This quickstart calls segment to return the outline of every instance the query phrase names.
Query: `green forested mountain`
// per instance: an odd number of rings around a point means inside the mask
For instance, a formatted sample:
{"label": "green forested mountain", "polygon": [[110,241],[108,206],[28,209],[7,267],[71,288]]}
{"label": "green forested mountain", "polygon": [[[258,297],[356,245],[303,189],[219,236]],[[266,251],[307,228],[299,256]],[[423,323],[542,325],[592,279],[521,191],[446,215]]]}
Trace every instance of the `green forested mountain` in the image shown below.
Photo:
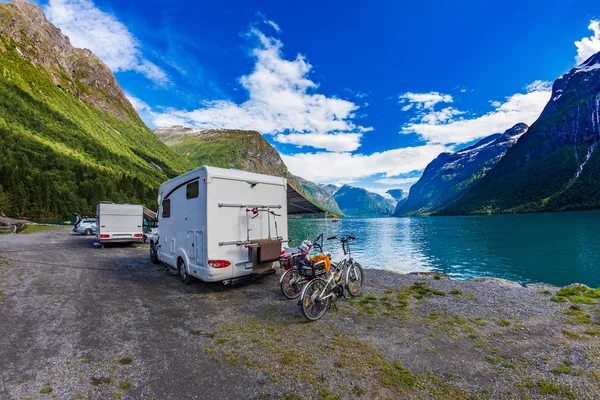
{"label": "green forested mountain", "polygon": [[312,196],[310,192],[290,173],[278,153],[264,138],[259,132],[255,131],[227,129],[195,129],[179,126],[155,128],[154,133],[173,150],[190,161],[194,166],[209,165],[224,168],[235,168],[257,173],[286,177],[290,185],[307,199],[320,207],[328,210],[333,214],[339,214],[339,210],[327,204],[323,204]]}
{"label": "green forested mountain", "polygon": [[600,154],[597,149],[597,144],[600,139],[600,53],[596,53],[585,62],[554,81],[551,98],[538,119],[487,175],[468,193],[455,203],[442,210],[440,214],[547,211],[595,208],[600,208]]}
{"label": "green forested mountain", "polygon": [[75,211],[93,215],[96,204],[101,200],[142,203],[150,207],[155,207],[157,187],[165,180],[190,169],[190,163],[167,147],[146,127],[124,95],[109,68],[88,50],[73,48],[67,37],[49,22],[38,7],[23,0],[16,0],[10,3],[0,3],[0,211],[15,217],[52,218],[68,217]]}

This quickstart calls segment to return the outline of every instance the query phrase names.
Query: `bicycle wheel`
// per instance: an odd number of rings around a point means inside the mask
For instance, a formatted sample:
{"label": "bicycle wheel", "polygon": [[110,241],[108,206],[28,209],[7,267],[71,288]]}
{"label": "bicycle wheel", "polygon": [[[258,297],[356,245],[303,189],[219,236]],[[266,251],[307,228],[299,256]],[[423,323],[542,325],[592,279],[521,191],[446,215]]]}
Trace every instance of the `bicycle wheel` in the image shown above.
{"label": "bicycle wheel", "polygon": [[362,286],[364,278],[364,272],[362,267],[358,262],[354,262],[347,267],[345,277],[345,286],[348,292],[352,296],[358,296],[362,290]]}
{"label": "bicycle wheel", "polygon": [[280,280],[280,285],[281,291],[286,298],[291,299],[297,298],[301,293],[305,282],[303,277],[300,276],[297,271],[290,269],[285,272],[282,276]]}
{"label": "bicycle wheel", "polygon": [[319,296],[326,291],[327,282],[321,278],[316,278],[309,282],[302,291],[300,300],[302,313],[305,318],[310,321],[315,321],[322,317],[330,305],[331,299],[330,297],[322,301],[319,300]]}

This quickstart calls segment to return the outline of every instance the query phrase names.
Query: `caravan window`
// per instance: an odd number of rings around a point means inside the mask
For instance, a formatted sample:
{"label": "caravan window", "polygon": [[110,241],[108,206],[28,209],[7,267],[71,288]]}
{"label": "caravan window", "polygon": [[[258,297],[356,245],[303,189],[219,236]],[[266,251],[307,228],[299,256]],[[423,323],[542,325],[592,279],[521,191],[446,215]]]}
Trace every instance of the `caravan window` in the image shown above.
{"label": "caravan window", "polygon": [[169,218],[170,216],[170,199],[167,199],[162,202],[162,217],[165,218]]}
{"label": "caravan window", "polygon": [[186,186],[186,195],[187,199],[197,198],[199,195],[199,183],[200,182],[196,181],[191,183]]}

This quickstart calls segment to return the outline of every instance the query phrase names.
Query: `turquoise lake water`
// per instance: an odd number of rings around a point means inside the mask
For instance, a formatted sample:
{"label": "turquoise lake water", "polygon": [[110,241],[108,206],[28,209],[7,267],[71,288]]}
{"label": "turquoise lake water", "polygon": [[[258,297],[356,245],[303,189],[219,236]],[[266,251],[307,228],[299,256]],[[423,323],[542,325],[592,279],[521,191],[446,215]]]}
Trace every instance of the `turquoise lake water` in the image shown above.
{"label": "turquoise lake water", "polygon": [[[351,234],[359,238],[351,244],[353,256],[365,267],[391,270],[403,273],[418,271],[433,271],[445,273],[455,278],[498,277],[525,283],[543,282],[561,286],[577,282],[594,287],[600,286],[600,211],[455,217],[420,217],[357,219],[350,218],[340,219],[338,223],[325,223],[325,219],[289,219],[289,235],[295,246],[309,235],[313,238],[322,232],[329,230],[329,235]],[[325,241],[325,250],[331,253],[336,261],[343,255],[338,241]]]}

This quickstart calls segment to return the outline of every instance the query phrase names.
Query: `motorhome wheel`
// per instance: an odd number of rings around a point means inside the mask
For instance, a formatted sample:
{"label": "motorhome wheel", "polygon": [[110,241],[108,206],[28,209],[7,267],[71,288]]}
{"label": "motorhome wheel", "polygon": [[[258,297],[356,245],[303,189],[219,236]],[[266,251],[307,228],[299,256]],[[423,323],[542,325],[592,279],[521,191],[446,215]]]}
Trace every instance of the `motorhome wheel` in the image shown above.
{"label": "motorhome wheel", "polygon": [[180,277],[183,283],[187,284],[191,283],[192,279],[192,277],[188,275],[187,269],[185,263],[183,259],[179,259],[178,264],[178,268],[180,276]]}
{"label": "motorhome wheel", "polygon": [[157,254],[157,249],[155,243],[151,242],[150,247],[150,258],[152,263],[155,264],[159,264],[159,260]]}

